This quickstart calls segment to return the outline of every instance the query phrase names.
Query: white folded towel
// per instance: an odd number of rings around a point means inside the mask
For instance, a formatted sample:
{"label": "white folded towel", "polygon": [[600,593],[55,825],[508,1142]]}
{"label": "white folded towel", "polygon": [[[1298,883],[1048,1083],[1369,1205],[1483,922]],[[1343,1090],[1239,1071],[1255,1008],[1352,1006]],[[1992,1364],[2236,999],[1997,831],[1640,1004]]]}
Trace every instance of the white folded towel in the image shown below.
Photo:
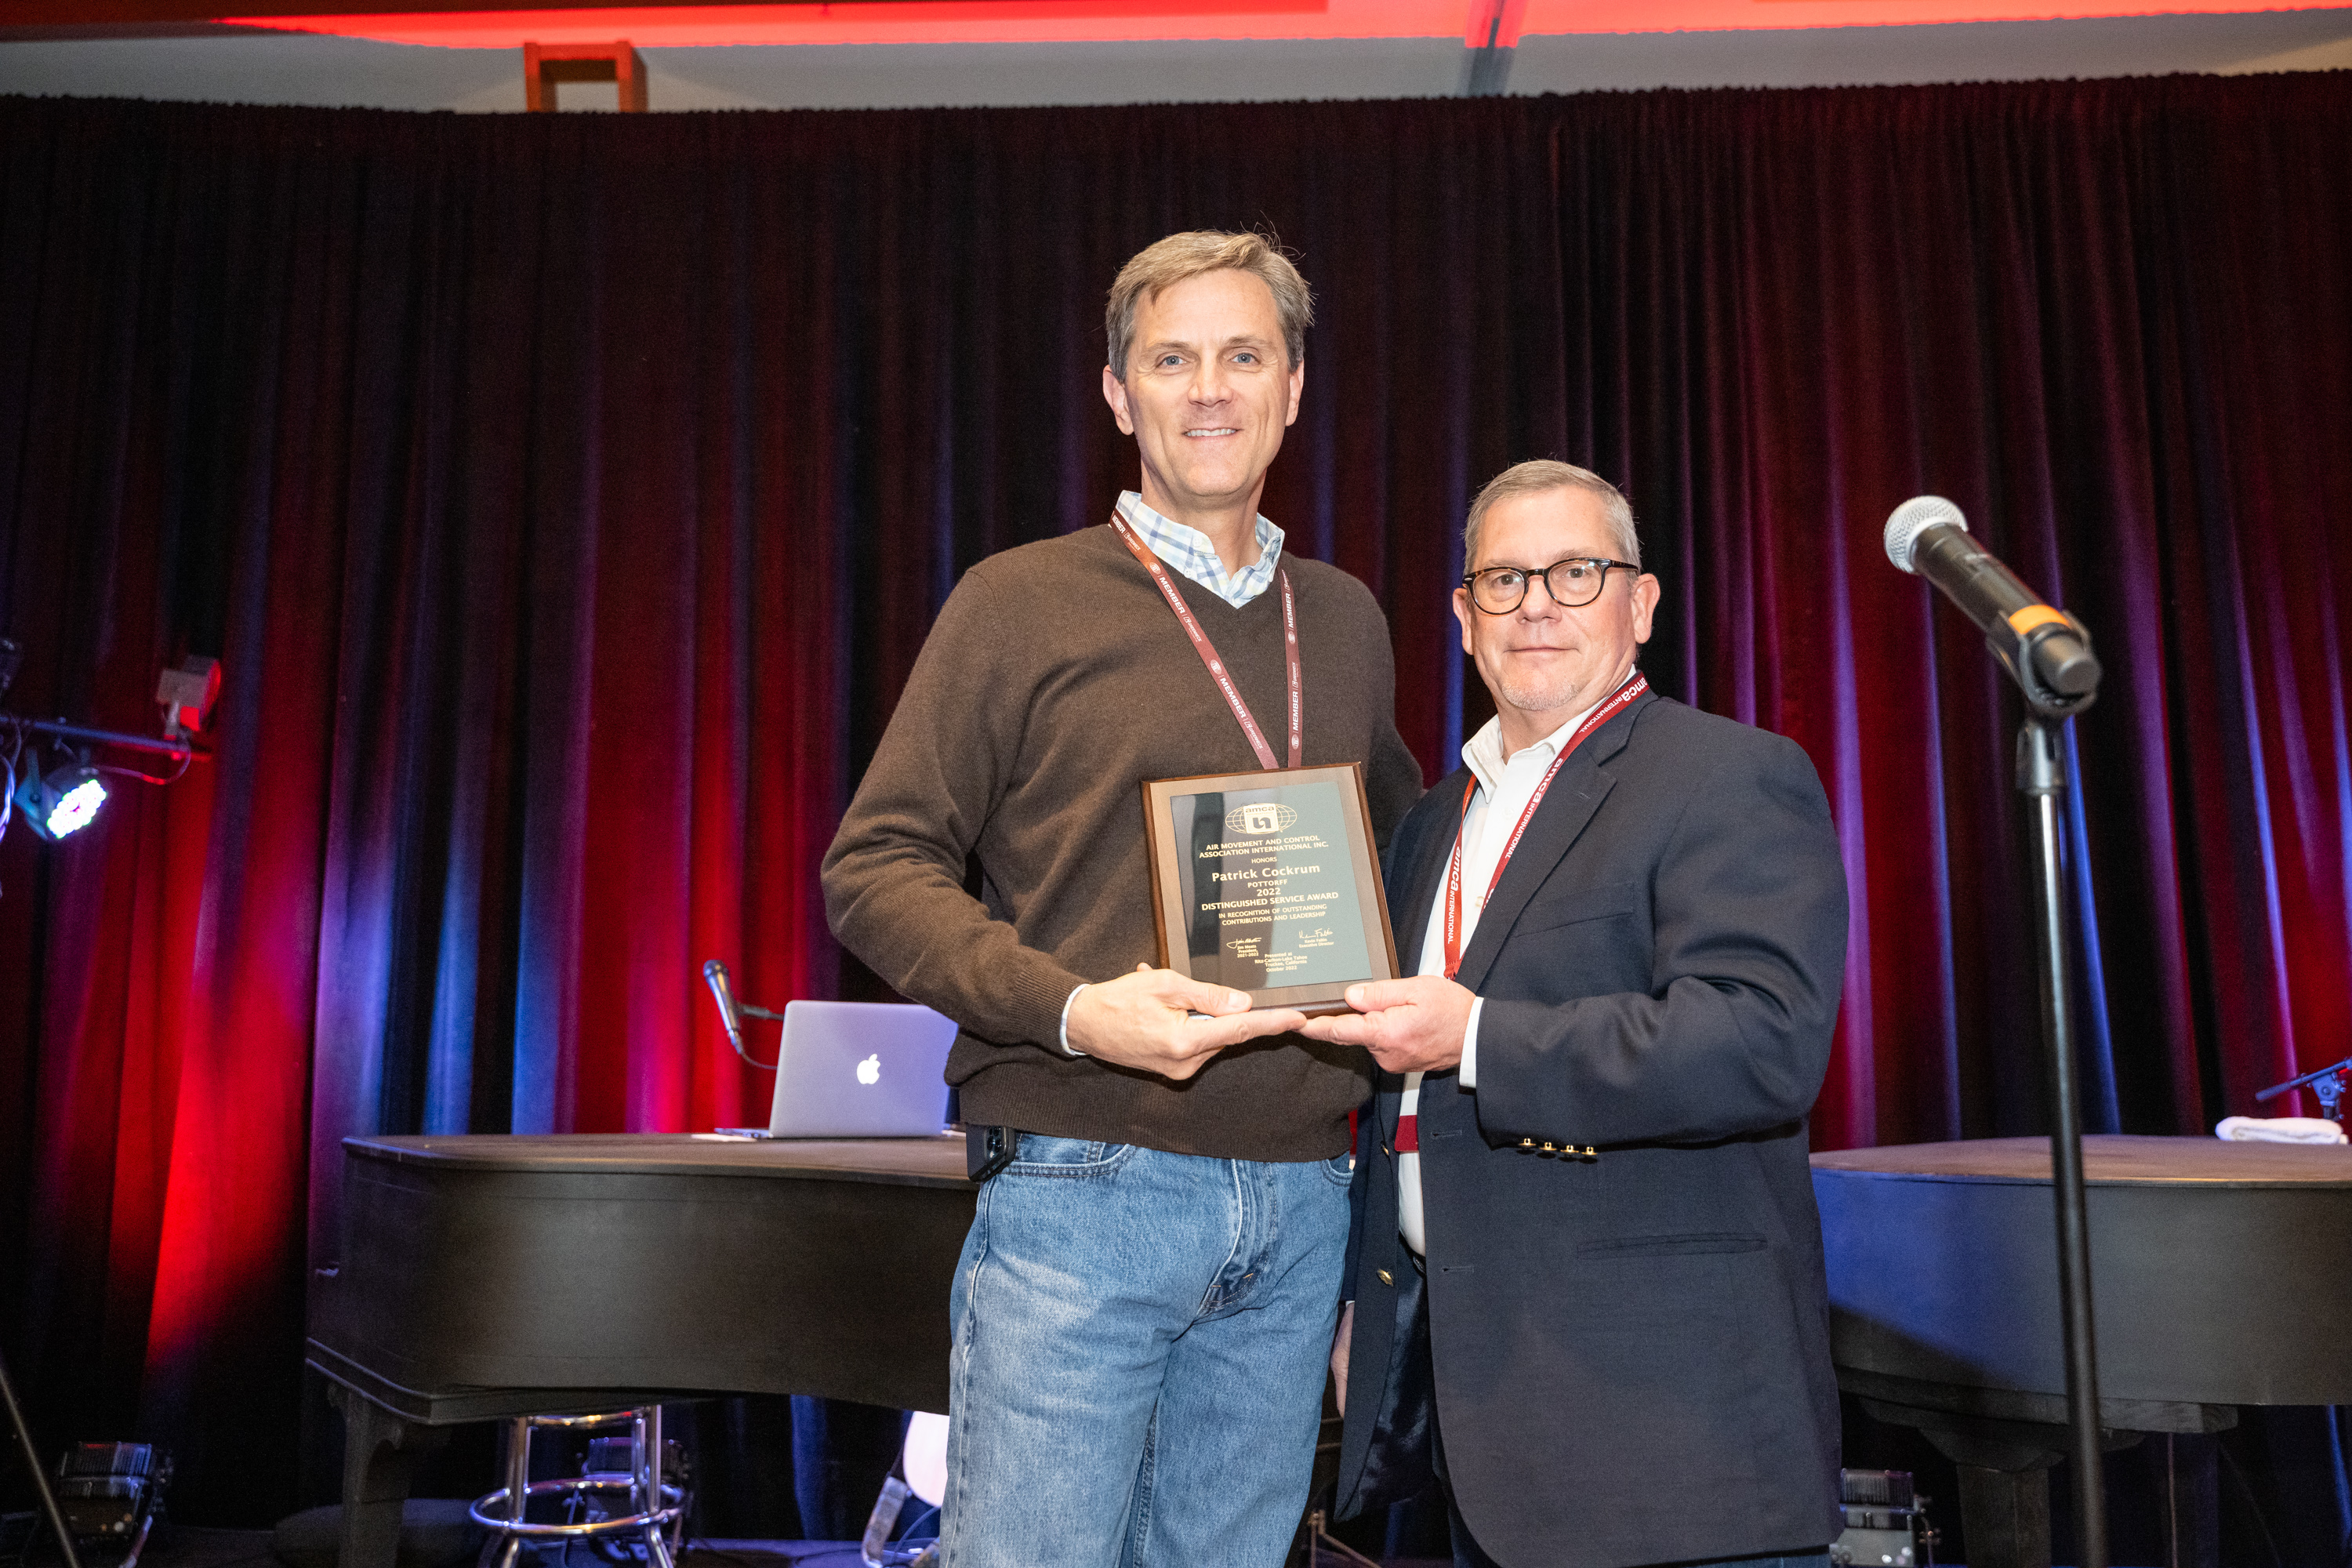
{"label": "white folded towel", "polygon": [[2345,1129],[2334,1121],[2319,1118],[2294,1117],[2266,1119],[2234,1116],[2221,1120],[2215,1127],[2215,1136],[2225,1141],[2263,1142],[2305,1144],[2343,1144],[2348,1142]]}

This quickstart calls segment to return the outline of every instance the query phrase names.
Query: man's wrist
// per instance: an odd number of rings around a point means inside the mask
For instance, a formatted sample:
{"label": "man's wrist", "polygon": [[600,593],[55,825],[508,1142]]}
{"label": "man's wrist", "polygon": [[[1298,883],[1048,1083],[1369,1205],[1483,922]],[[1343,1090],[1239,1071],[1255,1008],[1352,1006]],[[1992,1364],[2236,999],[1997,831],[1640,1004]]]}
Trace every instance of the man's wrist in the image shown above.
{"label": "man's wrist", "polygon": [[1078,994],[1087,988],[1087,983],[1082,983],[1072,989],[1066,1000],[1061,1013],[1058,1035],[1060,1047],[1063,1053],[1072,1057],[1084,1057],[1088,1054],[1072,1046],[1069,1037],[1069,1019],[1071,1008]]}
{"label": "man's wrist", "polygon": [[1461,1057],[1457,1073],[1458,1088],[1475,1090],[1476,1086],[1476,1050],[1480,1020],[1484,1000],[1483,996],[1474,997],[1465,1028]]}

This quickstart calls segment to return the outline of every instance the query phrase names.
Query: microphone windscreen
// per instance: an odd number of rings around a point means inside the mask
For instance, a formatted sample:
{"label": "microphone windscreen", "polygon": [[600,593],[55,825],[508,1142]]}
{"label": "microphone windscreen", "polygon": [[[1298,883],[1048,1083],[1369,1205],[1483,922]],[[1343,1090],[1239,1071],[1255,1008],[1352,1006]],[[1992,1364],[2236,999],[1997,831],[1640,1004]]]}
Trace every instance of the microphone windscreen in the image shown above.
{"label": "microphone windscreen", "polygon": [[740,1021],[736,1005],[732,997],[729,973],[721,962],[712,958],[704,964],[702,973],[718,1007],[724,1026],[731,1038],[740,1032]]}
{"label": "microphone windscreen", "polygon": [[1916,573],[1912,562],[1913,547],[1919,534],[1927,528],[1943,522],[1966,532],[1968,528],[1959,508],[1939,496],[1923,495],[1904,502],[1894,510],[1886,523],[1883,541],[1890,561],[1905,573]]}

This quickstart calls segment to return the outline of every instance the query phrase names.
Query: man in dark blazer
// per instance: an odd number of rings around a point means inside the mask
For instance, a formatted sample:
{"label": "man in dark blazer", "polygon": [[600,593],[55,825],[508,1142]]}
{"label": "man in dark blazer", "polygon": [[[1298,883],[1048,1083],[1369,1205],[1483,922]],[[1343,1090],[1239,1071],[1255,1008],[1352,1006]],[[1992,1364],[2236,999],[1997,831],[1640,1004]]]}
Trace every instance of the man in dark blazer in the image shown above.
{"label": "man in dark blazer", "polygon": [[1427,795],[1394,837],[1386,875],[1404,979],[1351,990],[1353,1014],[1319,1021],[1312,1033],[1369,1047],[1383,1071],[1360,1141],[1348,1307],[1334,1355],[1347,1411],[1339,1486],[1341,1516],[1444,1482],[1458,1563],[1551,1568],[1773,1561],[1820,1563],[1838,1529],[1838,1409],[1805,1120],[1824,1074],[1842,984],[1848,896],[1827,803],[1812,765],[1795,743],[1647,692],[1635,668],[1660,589],[1641,569],[1630,509],[1606,480],[1562,463],[1527,463],[1493,480],[1471,509],[1456,613],[1498,716],[1464,748],[1466,766]]}

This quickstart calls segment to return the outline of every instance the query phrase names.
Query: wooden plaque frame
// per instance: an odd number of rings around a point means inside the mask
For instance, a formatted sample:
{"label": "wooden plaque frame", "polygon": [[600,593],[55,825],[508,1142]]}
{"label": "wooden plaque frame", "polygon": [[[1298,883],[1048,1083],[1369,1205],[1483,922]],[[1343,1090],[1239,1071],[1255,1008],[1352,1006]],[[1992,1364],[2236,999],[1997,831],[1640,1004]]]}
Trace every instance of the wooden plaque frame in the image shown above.
{"label": "wooden plaque frame", "polygon": [[1399,969],[1360,764],[1350,764],[1203,775],[1149,781],[1141,784],[1150,858],[1155,939],[1160,965],[1193,979],[1193,957],[1181,934],[1190,923],[1181,874],[1186,856],[1177,842],[1173,803],[1180,797],[1322,784],[1339,784],[1348,862],[1343,874],[1353,889],[1353,901],[1335,905],[1359,921],[1372,973],[1310,984],[1271,986],[1247,990],[1254,1008],[1297,1008],[1314,1016],[1349,1012],[1343,997],[1348,984],[1397,978]]}

